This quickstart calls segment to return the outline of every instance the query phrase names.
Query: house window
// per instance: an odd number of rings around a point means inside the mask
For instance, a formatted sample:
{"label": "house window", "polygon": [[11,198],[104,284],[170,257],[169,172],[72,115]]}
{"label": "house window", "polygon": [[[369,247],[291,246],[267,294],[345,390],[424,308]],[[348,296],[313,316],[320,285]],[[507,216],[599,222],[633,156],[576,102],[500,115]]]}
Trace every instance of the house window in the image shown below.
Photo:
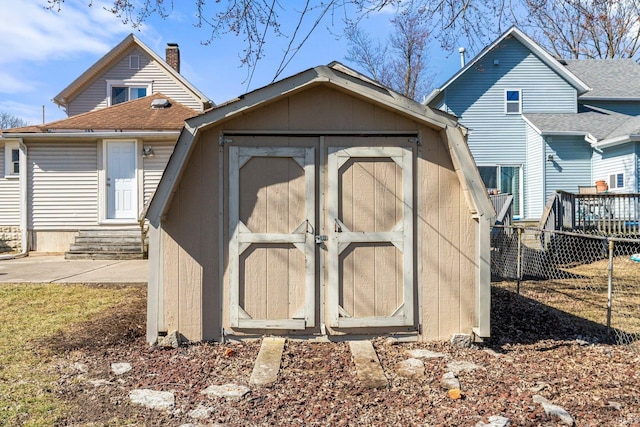
{"label": "house window", "polygon": [[478,166],[478,170],[487,190],[491,191],[496,190],[501,193],[511,194],[514,196],[513,207],[513,215],[517,217],[521,215],[521,166],[497,165],[490,166]]}
{"label": "house window", "polygon": [[624,174],[622,173],[619,173],[615,174],[611,174],[609,177],[609,189],[619,189],[624,187]]}
{"label": "house window", "polygon": [[147,95],[152,93],[151,88],[151,83],[146,82],[124,81],[107,81],[107,87],[108,105],[113,105],[147,96]]}
{"label": "house window", "polygon": [[134,70],[140,69],[140,59],[139,55],[131,55],[129,58],[129,68],[132,69],[136,69]]}
{"label": "house window", "polygon": [[5,143],[5,177],[17,177],[20,172],[20,152],[19,148],[18,143]]}
{"label": "house window", "polygon": [[521,90],[505,90],[505,114],[521,114]]}

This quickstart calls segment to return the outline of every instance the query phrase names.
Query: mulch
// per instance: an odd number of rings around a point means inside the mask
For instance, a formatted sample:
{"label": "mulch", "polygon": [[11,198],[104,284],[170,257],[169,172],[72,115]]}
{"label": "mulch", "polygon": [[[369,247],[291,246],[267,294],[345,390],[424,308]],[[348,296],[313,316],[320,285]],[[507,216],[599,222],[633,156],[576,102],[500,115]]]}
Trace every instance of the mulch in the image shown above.
{"label": "mulch", "polygon": [[[38,343],[39,350],[50,352],[55,359],[54,369],[59,378],[54,392],[69,405],[70,411],[58,424],[63,425],[224,425],[260,426],[264,425],[473,426],[493,415],[501,415],[510,419],[513,426],[556,426],[559,421],[547,415],[540,404],[533,401],[533,396],[537,394],[566,409],[580,426],[640,426],[640,353],[636,348],[605,343],[607,333],[601,326],[519,296],[504,287],[494,286],[492,292],[492,341],[462,349],[445,342],[391,344],[383,338],[374,339],[374,346],[389,381],[388,388],[371,390],[360,387],[347,343],[286,342],[278,381],[270,388],[255,388],[242,400],[211,399],[200,392],[210,385],[233,383],[247,386],[260,342],[191,344],[175,349],[163,349],[148,346],[144,340],[145,299],[143,289],[140,296],[92,321],[74,326],[72,330]],[[175,409],[168,411],[151,410],[129,403],[129,391],[136,388],[172,391],[176,398]],[[425,376],[404,379],[396,374],[396,364],[408,358],[406,349],[421,348],[444,353],[446,357],[425,360]],[[458,374],[463,397],[454,401],[440,385],[440,378],[448,370],[446,364],[455,361],[472,361],[480,368]],[[110,363],[130,362],[133,370],[118,376],[110,372]],[[199,407],[209,408],[207,419],[194,419],[188,412]],[[95,386],[91,380],[106,380],[107,384]]]}

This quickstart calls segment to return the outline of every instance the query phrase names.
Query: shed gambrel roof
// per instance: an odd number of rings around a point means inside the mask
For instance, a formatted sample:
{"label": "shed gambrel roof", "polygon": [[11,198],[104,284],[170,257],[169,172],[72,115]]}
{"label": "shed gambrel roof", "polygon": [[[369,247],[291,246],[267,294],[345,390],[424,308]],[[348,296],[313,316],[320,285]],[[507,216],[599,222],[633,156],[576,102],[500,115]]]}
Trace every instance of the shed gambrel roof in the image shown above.
{"label": "shed gambrel roof", "polygon": [[640,65],[631,59],[582,59],[578,60],[566,60],[567,68],[574,74],[590,86],[591,90],[579,96],[579,100],[640,100],[640,85],[636,83],[640,81]]}
{"label": "shed gambrel roof", "polygon": [[258,109],[278,100],[317,86],[326,85],[395,112],[440,132],[441,137],[447,144],[469,208],[475,214],[490,219],[496,216],[463,135],[463,131],[453,116],[414,101],[378,84],[337,62],[333,62],[327,66],[318,66],[251,92],[214,108],[187,121],[156,191],[145,215],[156,226],[169,206],[173,195],[195,144],[202,132],[242,114]]}
{"label": "shed gambrel roof", "polygon": [[573,73],[564,65],[517,27],[513,26],[500,36],[492,43],[486,47],[440,87],[431,92],[423,102],[428,105],[431,102],[448,87],[469,70],[475,68],[475,66],[481,59],[500,45],[505,39],[514,38],[526,47],[543,62],[575,88],[579,94],[584,94],[590,90],[589,85]]}
{"label": "shed gambrel roof", "polygon": [[202,104],[204,109],[208,108],[214,103],[196,88],[178,72],[170,66],[165,61],[133,34],[129,34],[128,36],[95,63],[52,99],[59,106],[65,107],[72,98],[93,81],[103,72],[110,67],[126,52],[135,46],[139,48],[151,57],[168,74],[180,84],[190,91]]}

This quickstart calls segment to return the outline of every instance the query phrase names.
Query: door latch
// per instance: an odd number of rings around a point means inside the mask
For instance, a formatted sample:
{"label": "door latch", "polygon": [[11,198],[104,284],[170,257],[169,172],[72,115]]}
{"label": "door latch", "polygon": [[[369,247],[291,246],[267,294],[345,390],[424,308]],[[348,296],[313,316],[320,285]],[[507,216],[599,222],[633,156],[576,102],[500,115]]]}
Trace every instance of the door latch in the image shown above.
{"label": "door latch", "polygon": [[328,236],[326,235],[315,235],[314,237],[316,245],[317,244],[322,244],[322,242],[327,241],[328,241]]}

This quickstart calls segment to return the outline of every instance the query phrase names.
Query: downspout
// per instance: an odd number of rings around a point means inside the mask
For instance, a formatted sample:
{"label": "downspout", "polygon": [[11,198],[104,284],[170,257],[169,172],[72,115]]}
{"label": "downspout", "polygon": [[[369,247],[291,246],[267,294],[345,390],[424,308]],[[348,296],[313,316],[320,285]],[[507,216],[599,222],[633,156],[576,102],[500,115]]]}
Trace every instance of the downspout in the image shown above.
{"label": "downspout", "polygon": [[13,254],[4,255],[0,255],[0,260],[6,260],[20,258],[28,256],[29,249],[28,248],[27,212],[27,184],[26,180],[27,176],[27,148],[22,139],[19,139],[19,147],[20,153],[19,166],[20,170],[19,175],[19,200],[20,218],[21,240],[21,252]]}

